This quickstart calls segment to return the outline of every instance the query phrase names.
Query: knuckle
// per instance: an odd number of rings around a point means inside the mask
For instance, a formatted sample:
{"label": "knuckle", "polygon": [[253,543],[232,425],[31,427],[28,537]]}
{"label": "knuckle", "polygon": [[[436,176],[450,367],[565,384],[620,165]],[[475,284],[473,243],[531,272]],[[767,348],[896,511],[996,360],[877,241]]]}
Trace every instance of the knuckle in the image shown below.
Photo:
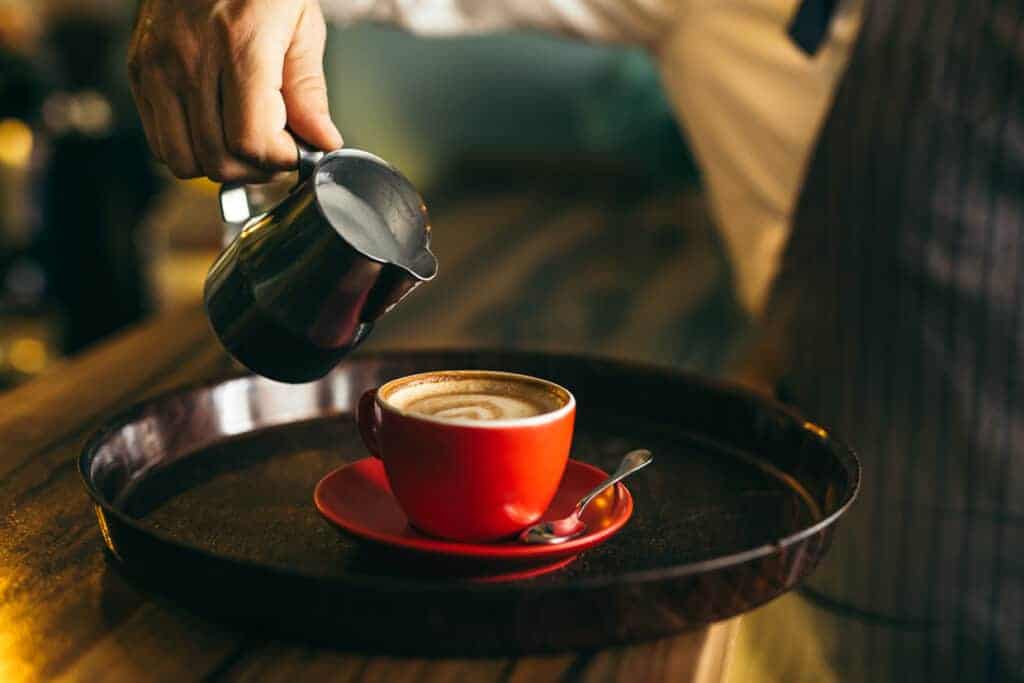
{"label": "knuckle", "polygon": [[326,86],[323,79],[312,75],[294,79],[283,89],[282,94],[288,110],[293,116],[300,112],[306,116],[321,116],[329,114],[329,99]]}
{"label": "knuckle", "polygon": [[295,77],[289,85],[290,89],[310,95],[326,94],[326,83],[323,75],[315,72],[309,72]]}
{"label": "knuckle", "polygon": [[157,68],[162,67],[169,63],[173,60],[172,50],[166,42],[153,38],[144,41],[140,46],[138,50],[138,60],[142,68]]}
{"label": "knuckle", "polygon": [[221,156],[221,157],[210,161],[204,168],[208,177],[218,182],[235,182],[241,179],[241,175],[240,170],[237,164],[233,164],[228,158]]}
{"label": "knuckle", "polygon": [[229,149],[235,154],[245,159],[258,163],[262,162],[265,152],[265,147],[259,135],[243,126],[243,130],[229,140]]}
{"label": "knuckle", "polygon": [[231,40],[236,21],[234,14],[230,11],[228,7],[222,5],[213,11],[211,22],[214,33],[221,42],[227,42]]}
{"label": "knuckle", "polygon": [[143,72],[155,67],[159,61],[158,57],[159,47],[151,40],[147,39],[142,42],[129,53],[127,62],[130,76],[134,79],[141,80]]}
{"label": "knuckle", "polygon": [[175,71],[192,70],[192,66],[199,61],[199,52],[198,45],[188,39],[164,39],[150,38],[143,41],[129,56],[129,67],[136,70],[159,69],[166,71]]}
{"label": "knuckle", "polygon": [[150,42],[140,47],[135,54],[129,58],[128,67],[130,82],[138,86],[148,83],[164,81],[173,84],[177,81],[177,68],[175,59],[170,50],[162,44]]}
{"label": "knuckle", "polygon": [[251,42],[253,35],[253,23],[243,9],[236,7],[230,3],[224,3],[214,11],[212,17],[212,26],[214,33],[221,43],[229,46],[233,49],[237,49]]}
{"label": "knuckle", "polygon": [[135,36],[129,48],[127,61],[129,77],[135,83],[156,79],[174,87],[191,87],[198,79],[204,45],[194,26],[185,21],[180,12],[163,18],[160,22],[144,29],[136,28]]}

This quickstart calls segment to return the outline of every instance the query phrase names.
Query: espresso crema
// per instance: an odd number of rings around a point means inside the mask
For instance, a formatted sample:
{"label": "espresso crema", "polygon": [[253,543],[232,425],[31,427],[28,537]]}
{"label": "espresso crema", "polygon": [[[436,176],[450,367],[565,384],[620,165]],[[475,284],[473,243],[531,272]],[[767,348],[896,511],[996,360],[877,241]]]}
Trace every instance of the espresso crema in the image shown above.
{"label": "espresso crema", "polygon": [[497,373],[491,375],[474,373],[466,376],[438,374],[397,386],[384,398],[390,405],[404,412],[445,420],[460,420],[481,421],[522,419],[555,411],[568,403],[568,398],[542,383]]}

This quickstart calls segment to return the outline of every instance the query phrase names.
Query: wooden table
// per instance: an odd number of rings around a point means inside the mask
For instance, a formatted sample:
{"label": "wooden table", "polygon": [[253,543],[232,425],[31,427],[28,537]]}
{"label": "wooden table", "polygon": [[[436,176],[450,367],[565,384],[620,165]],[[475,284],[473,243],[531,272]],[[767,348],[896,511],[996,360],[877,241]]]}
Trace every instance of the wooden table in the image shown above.
{"label": "wooden table", "polygon": [[[246,637],[137,590],[105,558],[92,509],[76,472],[75,459],[85,438],[113,413],[152,394],[221,374],[231,367],[209,330],[199,306],[166,313],[83,354],[36,381],[0,396],[0,681],[54,680],[365,680],[369,681],[720,680],[736,628],[734,621],[665,640],[594,652],[520,658],[441,660],[376,657]],[[488,191],[444,202],[435,212],[434,246],[441,263],[441,278],[418,291],[379,324],[370,347],[501,346],[582,351],[680,364],[710,372],[721,371],[742,341],[743,323],[727,292],[724,269],[699,197],[685,194],[649,194],[610,178],[537,191]]]}

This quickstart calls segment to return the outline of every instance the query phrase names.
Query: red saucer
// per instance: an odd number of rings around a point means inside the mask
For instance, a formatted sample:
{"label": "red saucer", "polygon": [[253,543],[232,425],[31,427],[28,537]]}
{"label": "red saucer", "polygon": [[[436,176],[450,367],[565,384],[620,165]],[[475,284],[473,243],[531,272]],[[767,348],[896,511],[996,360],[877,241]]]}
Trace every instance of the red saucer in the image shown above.
{"label": "red saucer", "polygon": [[[633,509],[632,497],[621,483],[592,502],[582,515],[588,529],[584,535],[559,545],[528,545],[513,541],[483,544],[448,541],[426,536],[413,529],[391,493],[382,462],[376,458],[366,458],[338,468],[327,475],[318,483],[314,492],[314,501],[320,513],[344,532],[378,546],[413,554],[422,559],[429,559],[435,568],[440,560],[448,575],[477,580],[500,581],[528,578],[556,570],[570,563],[579,553],[602,543],[616,533],[628,521]],[[569,514],[578,500],[607,476],[602,470],[584,463],[570,460],[557,493],[543,520],[559,519]]]}

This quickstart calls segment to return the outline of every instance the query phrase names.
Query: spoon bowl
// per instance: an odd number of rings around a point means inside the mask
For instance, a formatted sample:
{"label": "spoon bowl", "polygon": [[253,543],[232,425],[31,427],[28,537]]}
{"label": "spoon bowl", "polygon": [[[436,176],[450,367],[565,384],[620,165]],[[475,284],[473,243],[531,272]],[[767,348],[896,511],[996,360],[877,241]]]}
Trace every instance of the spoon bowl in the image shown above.
{"label": "spoon bowl", "polygon": [[520,541],[529,544],[556,544],[563,543],[582,534],[587,529],[582,519],[582,512],[595,498],[610,487],[653,462],[653,457],[650,451],[645,449],[638,449],[629,452],[623,458],[615,472],[581,499],[569,516],[561,519],[538,523],[529,527],[520,534]]}

